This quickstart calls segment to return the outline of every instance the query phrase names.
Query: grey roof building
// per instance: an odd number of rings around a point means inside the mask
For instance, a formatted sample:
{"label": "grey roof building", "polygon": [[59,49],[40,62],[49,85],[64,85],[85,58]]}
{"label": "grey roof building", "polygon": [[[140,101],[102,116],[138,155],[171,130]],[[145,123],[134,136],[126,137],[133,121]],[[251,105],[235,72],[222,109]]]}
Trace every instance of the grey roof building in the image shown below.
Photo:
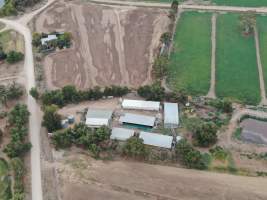
{"label": "grey roof building", "polygon": [[87,112],[86,119],[86,125],[90,127],[94,127],[109,126],[111,121],[113,112],[112,110],[96,109],[91,109],[89,108]]}
{"label": "grey roof building", "polygon": [[172,146],[173,138],[174,137],[165,135],[155,133],[147,132],[142,132],[144,131],[140,132],[139,138],[143,139],[144,144],[158,147],[165,148],[169,148],[169,150]]}
{"label": "grey roof building", "polygon": [[127,113],[124,114],[124,115],[120,117],[119,121],[120,123],[129,124],[133,124],[145,126],[152,127],[154,126],[156,118],[154,117],[143,115]]}
{"label": "grey roof building", "polygon": [[110,138],[111,139],[115,139],[123,141],[125,141],[131,137],[134,136],[135,131],[131,129],[128,129],[115,127],[112,130],[112,132]]}
{"label": "grey roof building", "polygon": [[176,103],[169,103],[165,102],[164,105],[164,127],[167,128],[177,128],[179,124],[179,113],[178,104]]}

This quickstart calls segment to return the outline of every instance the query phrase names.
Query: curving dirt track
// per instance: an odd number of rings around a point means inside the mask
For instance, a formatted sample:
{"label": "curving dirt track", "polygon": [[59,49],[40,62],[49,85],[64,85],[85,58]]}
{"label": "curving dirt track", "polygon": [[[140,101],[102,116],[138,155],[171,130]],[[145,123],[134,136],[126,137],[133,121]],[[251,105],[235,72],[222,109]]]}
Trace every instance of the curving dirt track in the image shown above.
{"label": "curving dirt track", "polygon": [[109,6],[97,5],[90,3],[84,3],[77,1],[72,2],[60,0],[49,7],[35,19],[35,31],[41,32],[60,31],[71,31],[74,43],[72,48],[51,54],[45,58],[44,63],[48,88],[61,87],[67,84],[74,84],[80,88],[86,88],[98,85],[104,86],[112,84],[121,85],[125,85],[134,87],[151,82],[151,67],[153,59],[158,47],[161,34],[167,31],[169,23],[168,14],[167,10],[155,8],[141,8],[122,6]]}

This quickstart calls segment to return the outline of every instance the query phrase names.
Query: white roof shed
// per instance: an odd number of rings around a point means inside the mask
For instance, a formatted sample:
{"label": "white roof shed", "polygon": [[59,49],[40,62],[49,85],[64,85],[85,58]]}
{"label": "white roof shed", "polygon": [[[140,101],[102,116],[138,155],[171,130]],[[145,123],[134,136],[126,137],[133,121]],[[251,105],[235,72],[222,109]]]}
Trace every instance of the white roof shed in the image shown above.
{"label": "white roof shed", "polygon": [[86,117],[86,125],[90,127],[94,127],[109,126],[110,121],[112,117],[113,112],[112,110],[94,109],[88,109]]}
{"label": "white roof shed", "polygon": [[120,117],[119,122],[122,123],[133,124],[145,126],[153,127],[155,123],[156,118],[151,116],[142,115],[129,113],[125,113],[124,115]]}
{"label": "white roof shed", "polygon": [[129,129],[114,127],[112,130],[112,132],[110,138],[111,139],[115,139],[123,141],[125,141],[131,137],[134,136],[134,130],[130,129]]}
{"label": "white roof shed", "polygon": [[54,40],[58,39],[57,38],[57,36],[55,35],[49,35],[45,38],[42,38],[41,40],[41,44],[44,45],[48,42]]}
{"label": "white roof shed", "polygon": [[178,104],[176,103],[169,103],[165,102],[164,105],[164,127],[167,128],[177,128],[179,124],[179,113]]}
{"label": "white roof shed", "polygon": [[124,99],[122,103],[122,108],[125,109],[131,109],[142,110],[155,111],[159,111],[160,107],[160,102],[152,101],[135,100]]}
{"label": "white roof shed", "polygon": [[139,138],[143,139],[144,143],[144,144],[153,146],[165,148],[169,148],[169,150],[172,146],[173,138],[172,136],[163,135],[155,133],[145,132],[141,131],[143,132],[140,132]]}

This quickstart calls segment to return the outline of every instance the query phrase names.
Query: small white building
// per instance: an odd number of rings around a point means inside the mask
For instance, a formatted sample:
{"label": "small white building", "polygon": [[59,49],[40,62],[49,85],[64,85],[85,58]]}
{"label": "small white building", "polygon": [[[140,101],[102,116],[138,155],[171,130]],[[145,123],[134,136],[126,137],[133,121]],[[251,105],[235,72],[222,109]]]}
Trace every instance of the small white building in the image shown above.
{"label": "small white building", "polygon": [[122,102],[122,108],[125,109],[131,109],[140,110],[155,111],[159,111],[160,109],[160,102],[152,101],[135,100],[124,99]]}
{"label": "small white building", "polygon": [[169,103],[165,102],[164,105],[164,127],[167,128],[177,128],[179,125],[179,113],[178,104],[176,103]]}
{"label": "small white building", "polygon": [[89,108],[86,115],[86,125],[93,128],[97,128],[103,126],[108,126],[109,128],[112,118],[113,112],[112,110],[96,109],[91,109]]}
{"label": "small white building", "polygon": [[139,138],[143,139],[144,144],[153,146],[162,148],[166,148],[171,149],[173,141],[173,137],[171,136],[164,135],[155,133],[147,132],[142,132],[144,131],[140,132]]}
{"label": "small white building", "polygon": [[54,40],[57,40],[57,36],[54,34],[50,35],[49,34],[46,38],[42,38],[41,40],[41,44],[44,45],[48,44],[46,43]]}
{"label": "small white building", "polygon": [[115,127],[112,130],[112,132],[110,138],[110,139],[114,139],[112,140],[116,139],[121,141],[125,141],[133,136],[134,136],[135,131],[131,129],[128,129]]}
{"label": "small white building", "polygon": [[149,127],[153,127],[155,123],[156,118],[151,116],[142,115],[129,113],[125,113],[124,115],[120,117],[119,122],[122,124],[137,125]]}

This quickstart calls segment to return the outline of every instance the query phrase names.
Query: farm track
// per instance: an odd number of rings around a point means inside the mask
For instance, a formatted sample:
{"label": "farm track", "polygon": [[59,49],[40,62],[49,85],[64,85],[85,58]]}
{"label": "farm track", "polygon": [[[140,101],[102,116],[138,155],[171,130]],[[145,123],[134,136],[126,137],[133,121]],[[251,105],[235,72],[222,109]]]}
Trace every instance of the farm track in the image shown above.
{"label": "farm track", "polygon": [[260,84],[261,96],[261,100],[260,105],[267,105],[266,93],[265,86],[264,78],[262,65],[260,51],[259,36],[257,27],[255,25],[254,30],[255,43],[256,49],[257,63],[258,67],[259,77]]}
{"label": "farm track", "polygon": [[217,14],[213,14],[211,19],[212,27],[211,41],[212,45],[211,62],[211,72],[210,87],[209,91],[207,95],[208,99],[209,98],[215,99],[216,97],[216,93],[215,89],[216,83],[216,26]]}

